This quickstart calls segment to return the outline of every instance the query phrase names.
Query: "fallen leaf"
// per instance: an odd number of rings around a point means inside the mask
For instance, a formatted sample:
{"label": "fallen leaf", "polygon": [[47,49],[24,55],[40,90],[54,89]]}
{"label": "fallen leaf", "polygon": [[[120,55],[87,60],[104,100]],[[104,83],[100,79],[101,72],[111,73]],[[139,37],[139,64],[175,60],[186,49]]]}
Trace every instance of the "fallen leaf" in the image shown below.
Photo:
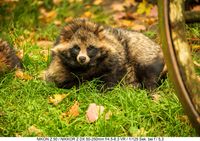
{"label": "fallen leaf", "polygon": [[31,134],[35,134],[37,136],[43,136],[43,132],[39,129],[36,127],[34,126],[36,125],[33,125],[28,128],[28,133]]}
{"label": "fallen leaf", "polygon": [[75,117],[79,116],[79,102],[77,101],[75,101],[74,105],[70,107],[71,108],[67,111],[61,114],[60,118],[62,119],[66,117]]}
{"label": "fallen leaf", "polygon": [[86,11],[86,13],[85,11],[81,17],[86,18],[91,18],[93,15],[94,14],[89,11]]}
{"label": "fallen leaf", "polygon": [[94,0],[93,4],[95,5],[99,5],[104,1],[102,0]]}
{"label": "fallen leaf", "polygon": [[22,135],[18,133],[15,133],[15,137],[22,137]]}
{"label": "fallen leaf", "polygon": [[154,102],[158,102],[160,100],[161,96],[157,93],[153,93],[151,96]]}
{"label": "fallen leaf", "polygon": [[76,117],[79,115],[79,102],[77,101],[75,101],[74,105],[71,107],[67,113],[69,116]]}
{"label": "fallen leaf", "polygon": [[136,127],[132,127],[129,129],[129,134],[130,132],[131,136],[135,137],[146,136],[147,132],[146,130],[145,132],[145,129],[143,127],[139,129]]}
{"label": "fallen leaf", "polygon": [[57,17],[57,12],[54,10],[50,11],[46,11],[46,9],[42,8],[40,9],[40,13],[41,15],[39,17],[40,20],[47,23],[51,22],[54,18],[55,20],[56,15]]}
{"label": "fallen leaf", "polygon": [[61,0],[53,0],[53,4],[58,5],[63,1]]}
{"label": "fallen leaf", "polygon": [[116,22],[117,21],[121,19],[124,19],[126,17],[126,13],[124,12],[118,12],[114,14],[113,13],[113,18]]}
{"label": "fallen leaf", "polygon": [[108,120],[111,118],[112,114],[111,110],[110,112],[109,110],[105,115],[105,119]]}
{"label": "fallen leaf", "polygon": [[103,106],[99,106],[94,103],[90,104],[86,112],[86,117],[89,123],[95,122],[103,112],[104,111],[104,107]]}
{"label": "fallen leaf", "polygon": [[48,103],[55,105],[55,106],[59,104],[57,103],[59,103],[70,94],[55,94],[55,96],[54,94],[52,98],[51,95],[48,100]]}
{"label": "fallen leaf", "polygon": [[36,42],[37,46],[38,46],[43,49],[49,50],[49,48],[53,46],[54,42],[52,41],[45,40],[41,40]]}
{"label": "fallen leaf", "polygon": [[66,23],[72,21],[73,19],[74,18],[70,16],[70,17],[65,18],[65,20],[64,20]]}
{"label": "fallen leaf", "polygon": [[119,20],[118,22],[120,27],[132,27],[134,25],[133,21],[129,20]]}
{"label": "fallen leaf", "polygon": [[147,4],[149,3],[145,0],[144,0],[140,3],[139,4],[136,12],[139,14],[144,14],[149,15],[151,10],[153,6],[151,4]]}
{"label": "fallen leaf", "polygon": [[123,4],[119,3],[113,3],[111,6],[112,10],[115,11],[124,11],[125,9]]}
{"label": "fallen leaf", "polygon": [[62,24],[63,23],[59,20],[55,20],[54,23],[56,26],[61,26]]}
{"label": "fallen leaf", "polygon": [[176,118],[182,122],[187,123],[189,123],[190,122],[188,116],[186,115],[177,115]]}
{"label": "fallen leaf", "polygon": [[136,31],[142,31],[146,30],[146,27],[144,25],[140,24],[135,24],[131,26],[131,30],[132,29]]}
{"label": "fallen leaf", "polygon": [[17,69],[15,72],[15,77],[16,77],[23,80],[30,80],[34,78],[28,74],[24,73],[21,69]]}

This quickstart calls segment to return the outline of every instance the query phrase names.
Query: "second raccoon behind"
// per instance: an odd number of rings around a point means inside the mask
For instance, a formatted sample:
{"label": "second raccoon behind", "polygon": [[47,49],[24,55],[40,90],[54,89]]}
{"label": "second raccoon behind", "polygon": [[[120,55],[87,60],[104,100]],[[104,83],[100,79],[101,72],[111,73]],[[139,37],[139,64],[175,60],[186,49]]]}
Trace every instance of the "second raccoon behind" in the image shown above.
{"label": "second raccoon behind", "polygon": [[148,89],[154,89],[157,85],[160,75],[164,66],[164,61],[162,52],[160,47],[155,43],[147,37],[141,33],[116,28],[106,27],[95,23],[85,19],[76,19],[66,25],[62,30],[54,46],[51,50],[52,52],[52,59],[50,64],[48,68],[44,73],[44,80],[56,83],[58,87],[66,88],[70,88],[75,85],[79,85],[82,81],[92,80],[94,78],[98,78],[104,82],[106,87],[112,87],[118,83],[118,82],[123,81],[126,85],[130,85],[134,87],[144,87]]}
{"label": "second raccoon behind", "polygon": [[22,68],[22,64],[21,64],[20,60],[15,53],[14,49],[10,47],[10,45],[5,41],[3,41],[0,37],[0,76],[16,68],[22,69],[20,68]]}

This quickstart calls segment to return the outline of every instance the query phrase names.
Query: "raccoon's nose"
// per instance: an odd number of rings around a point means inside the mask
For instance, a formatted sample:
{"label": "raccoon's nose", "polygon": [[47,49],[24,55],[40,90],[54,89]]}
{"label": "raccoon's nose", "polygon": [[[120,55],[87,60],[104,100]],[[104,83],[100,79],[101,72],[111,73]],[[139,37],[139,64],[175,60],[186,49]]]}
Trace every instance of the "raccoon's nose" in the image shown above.
{"label": "raccoon's nose", "polygon": [[80,63],[85,63],[86,59],[86,57],[85,56],[81,56],[78,58]]}

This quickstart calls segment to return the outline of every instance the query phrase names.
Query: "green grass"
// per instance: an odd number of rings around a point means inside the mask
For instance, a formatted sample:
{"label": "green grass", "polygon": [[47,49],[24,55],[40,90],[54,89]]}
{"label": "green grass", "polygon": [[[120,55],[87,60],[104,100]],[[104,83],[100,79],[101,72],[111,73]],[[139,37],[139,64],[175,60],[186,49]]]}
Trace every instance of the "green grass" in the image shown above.
{"label": "green grass", "polygon": [[[42,23],[36,18],[39,14],[37,10],[38,6],[32,1],[22,1],[10,16],[11,19],[7,21],[4,14],[5,19],[0,25],[0,36],[24,51],[24,56],[22,60],[25,72],[33,76],[33,80],[22,80],[14,76],[14,72],[12,72],[0,77],[0,136],[16,136],[17,134],[21,136],[38,136],[27,131],[33,125],[42,131],[42,136],[198,136],[188,121],[184,119],[184,113],[181,105],[175,94],[173,87],[167,78],[160,87],[156,89],[153,93],[160,96],[158,101],[152,100],[151,93],[145,90],[133,89],[132,88],[116,86],[112,91],[102,93],[96,89],[96,81],[88,82],[84,84],[79,88],[65,89],[59,89],[53,84],[45,82],[39,79],[40,72],[46,68],[49,61],[44,59],[44,55],[40,53],[43,49],[38,46],[34,43],[29,41],[20,46],[20,36],[29,37],[26,31],[35,32],[34,40],[42,38],[47,40],[54,41],[59,32],[60,27],[55,26],[52,22],[47,24]],[[67,16],[78,17],[83,11],[88,11],[85,7],[90,1],[88,0],[83,3],[71,3],[65,2],[60,6],[52,6],[51,0],[45,2],[44,7],[58,11],[57,19],[63,21]],[[111,111],[113,114],[109,120],[105,120],[102,115],[96,123],[88,123],[85,114],[90,103],[94,103],[104,106],[106,111]],[[92,20],[102,23],[110,23],[110,15],[97,6],[88,9],[95,14]],[[79,109],[80,115],[75,118],[61,119],[60,115],[72,106],[76,99],[80,104]],[[48,103],[48,97],[57,94],[64,94],[62,93],[71,94],[55,107]],[[0,13],[6,13],[2,7]],[[29,7],[24,9],[24,4]],[[139,134],[138,131],[144,131]]]}

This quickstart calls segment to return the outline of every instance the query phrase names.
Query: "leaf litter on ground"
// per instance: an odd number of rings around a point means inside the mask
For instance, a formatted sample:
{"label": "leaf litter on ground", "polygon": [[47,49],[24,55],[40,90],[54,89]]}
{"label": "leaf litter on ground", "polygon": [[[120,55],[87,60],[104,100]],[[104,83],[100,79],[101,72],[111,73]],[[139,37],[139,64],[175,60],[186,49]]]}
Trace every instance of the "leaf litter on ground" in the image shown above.
{"label": "leaf litter on ground", "polygon": [[56,106],[64,99],[68,96],[70,95],[68,94],[54,94],[53,97],[51,95],[48,99],[48,103],[53,104],[55,106]]}

